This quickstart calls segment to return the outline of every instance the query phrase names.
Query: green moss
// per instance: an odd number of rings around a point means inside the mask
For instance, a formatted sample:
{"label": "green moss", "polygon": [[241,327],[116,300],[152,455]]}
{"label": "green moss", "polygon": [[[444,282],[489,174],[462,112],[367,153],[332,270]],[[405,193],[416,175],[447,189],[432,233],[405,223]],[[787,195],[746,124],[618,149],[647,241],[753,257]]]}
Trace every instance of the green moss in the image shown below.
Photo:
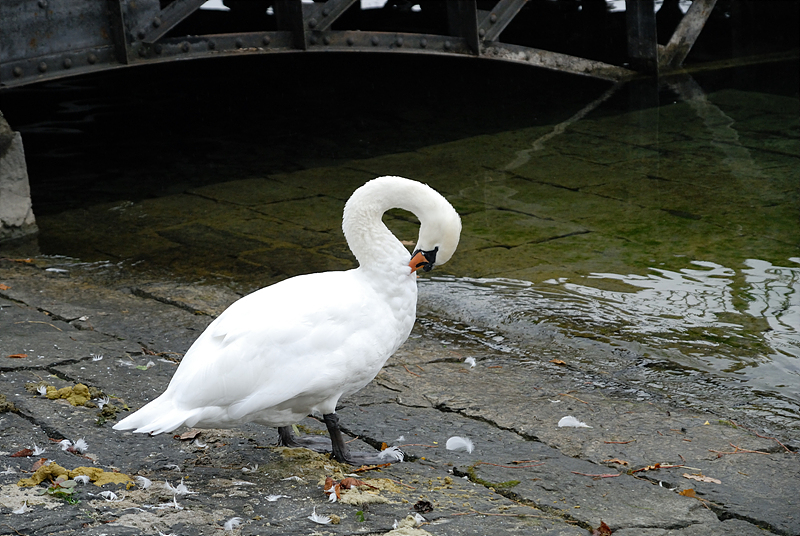
{"label": "green moss", "polygon": [[475,464],[470,466],[466,469],[466,473],[469,477],[470,481],[480,484],[488,488],[499,489],[507,489],[515,487],[521,483],[519,480],[508,480],[510,481],[492,483],[477,476],[475,469],[482,462],[478,462]]}

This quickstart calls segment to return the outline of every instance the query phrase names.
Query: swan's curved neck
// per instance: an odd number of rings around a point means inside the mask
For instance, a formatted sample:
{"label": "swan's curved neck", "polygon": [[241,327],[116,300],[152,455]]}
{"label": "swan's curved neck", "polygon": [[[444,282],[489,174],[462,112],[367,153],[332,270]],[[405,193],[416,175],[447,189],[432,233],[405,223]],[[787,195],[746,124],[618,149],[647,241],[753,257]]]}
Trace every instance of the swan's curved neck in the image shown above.
{"label": "swan's curved neck", "polygon": [[410,180],[393,177],[385,177],[373,180],[356,190],[347,203],[344,210],[343,229],[347,242],[362,268],[393,272],[408,271],[409,252],[389,230],[382,221],[383,214],[389,209],[398,208],[412,212],[421,220],[435,208],[426,195],[428,187]]}

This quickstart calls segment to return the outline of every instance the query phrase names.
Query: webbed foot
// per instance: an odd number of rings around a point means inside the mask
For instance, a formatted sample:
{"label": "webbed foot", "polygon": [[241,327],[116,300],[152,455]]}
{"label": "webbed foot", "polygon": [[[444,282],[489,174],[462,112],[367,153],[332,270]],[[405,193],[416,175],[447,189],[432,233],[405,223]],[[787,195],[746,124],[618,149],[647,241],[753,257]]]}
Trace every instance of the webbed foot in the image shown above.
{"label": "webbed foot", "polygon": [[384,464],[403,461],[404,456],[401,450],[395,447],[391,447],[381,452],[350,452],[343,439],[338,423],[338,416],[332,413],[322,416],[327,428],[331,439],[332,457],[339,462],[355,466],[366,465]]}
{"label": "webbed foot", "polygon": [[293,448],[306,448],[313,451],[321,453],[328,453],[332,451],[331,442],[329,438],[321,436],[307,435],[299,437],[294,435],[291,426],[278,427],[279,438],[278,445]]}

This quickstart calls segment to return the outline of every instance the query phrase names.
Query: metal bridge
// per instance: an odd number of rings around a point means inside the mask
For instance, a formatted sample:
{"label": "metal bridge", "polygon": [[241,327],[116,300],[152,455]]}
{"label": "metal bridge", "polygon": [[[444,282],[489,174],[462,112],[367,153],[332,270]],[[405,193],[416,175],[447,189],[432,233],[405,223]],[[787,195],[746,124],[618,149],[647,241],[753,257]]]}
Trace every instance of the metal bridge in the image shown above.
{"label": "metal bridge", "polygon": [[[312,3],[295,0],[224,0],[234,13],[249,20],[246,31],[229,31],[224,23],[199,24],[210,17],[198,9],[207,0],[1,0],[0,5],[0,89],[121,67],[199,58],[308,52],[357,52],[432,55],[487,58],[616,81],[632,77],[637,71],[654,72],[679,66],[688,53],[717,0],[695,0],[665,47],[656,43],[654,0],[628,0],[626,13],[628,61],[633,70],[621,66],[501,41],[504,31],[526,7],[528,0],[424,0],[392,2],[398,15],[393,23],[361,28],[364,19],[353,16],[361,9],[356,0],[316,0]],[[411,5],[426,15],[423,24],[411,22]]]}

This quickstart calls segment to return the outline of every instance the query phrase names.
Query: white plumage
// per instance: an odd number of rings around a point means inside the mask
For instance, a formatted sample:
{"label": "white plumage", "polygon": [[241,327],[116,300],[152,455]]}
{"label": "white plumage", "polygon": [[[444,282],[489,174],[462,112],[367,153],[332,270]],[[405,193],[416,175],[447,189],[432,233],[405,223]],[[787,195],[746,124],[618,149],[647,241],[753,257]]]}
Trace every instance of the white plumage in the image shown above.
{"label": "white plumage", "polygon": [[[235,302],[207,327],[185,355],[164,394],[115,425],[114,429],[156,434],[171,431],[182,425],[211,428],[253,422],[285,428],[309,414],[323,415],[331,432],[330,416],[339,432],[333,414],[340,398],[358,391],[373,379],[386,361],[407,338],[415,320],[417,287],[415,270],[447,262],[457,246],[461,227],[459,215],[441,195],[426,185],[399,177],[379,177],[358,188],[344,207],[343,232],[360,265],[355,269],[297,276],[257,291]],[[421,223],[415,258],[409,264],[409,253],[380,220],[384,211],[397,207],[415,213]]]}

